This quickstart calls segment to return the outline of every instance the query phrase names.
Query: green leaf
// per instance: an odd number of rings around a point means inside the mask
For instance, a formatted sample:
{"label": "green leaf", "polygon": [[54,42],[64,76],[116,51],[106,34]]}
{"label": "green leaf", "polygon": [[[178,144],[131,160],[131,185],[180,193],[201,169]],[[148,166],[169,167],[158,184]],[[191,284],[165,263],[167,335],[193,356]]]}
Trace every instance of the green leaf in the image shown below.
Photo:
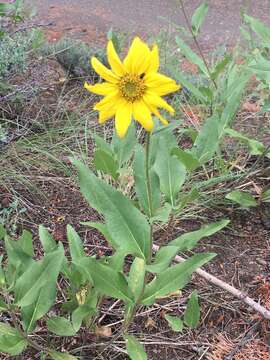
{"label": "green leaf", "polygon": [[17,244],[20,244],[20,246],[23,252],[24,252],[31,257],[33,257],[34,252],[33,251],[32,235],[29,231],[25,230],[23,230],[23,232],[21,236],[17,241]]}
{"label": "green leaf", "polygon": [[150,305],[154,303],[156,299],[161,297],[166,296],[171,293],[184,287],[189,280],[191,274],[198,268],[213,258],[216,254],[208,253],[203,254],[198,254],[194,255],[182,263],[180,263],[169,268],[160,274],[146,286],[144,294],[142,301],[142,304],[146,305]]}
{"label": "green leaf", "polygon": [[194,36],[198,35],[200,29],[203,22],[208,11],[208,4],[205,0],[195,11],[192,16],[191,22],[193,33],[196,35]]}
{"label": "green leaf", "polygon": [[[150,211],[151,207],[150,202],[150,197],[148,191],[146,179],[146,175],[145,152],[141,145],[137,145],[135,152],[135,156],[133,166],[133,171],[135,183],[135,188],[137,197],[139,201],[141,207],[145,213],[150,219],[151,216]],[[150,174],[151,190],[152,210],[154,215],[156,211],[160,205],[161,196],[159,188],[159,180],[157,175],[150,164]]]}
{"label": "green leaf", "polygon": [[76,332],[78,332],[81,326],[83,320],[87,317],[91,316],[95,313],[95,309],[91,308],[88,304],[83,304],[76,308],[72,313],[72,324],[75,331]]}
{"label": "green leaf", "polygon": [[154,260],[152,264],[146,266],[146,270],[152,273],[160,273],[167,269],[173,259],[177,254],[179,252],[179,248],[175,246],[162,246],[157,252],[154,258]]}
{"label": "green leaf", "polygon": [[13,273],[13,270],[16,270],[16,276],[19,275],[28,268],[33,261],[32,257],[27,254],[24,250],[22,246],[22,242],[18,241],[11,240],[8,236],[5,236],[5,247],[8,257],[8,264],[9,268]]}
{"label": "green leaf", "polygon": [[134,296],[135,302],[137,302],[142,295],[143,290],[145,281],[145,260],[140,258],[135,258],[131,266],[128,279],[128,285]]}
{"label": "green leaf", "polygon": [[121,250],[116,250],[116,252],[111,256],[106,257],[106,259],[108,266],[109,266],[115,270],[118,271],[122,272],[123,270],[125,259],[126,253],[127,252],[120,249]]}
{"label": "green leaf", "polygon": [[250,193],[238,190],[234,190],[225,196],[225,198],[235,202],[239,204],[242,208],[247,208],[257,206],[257,203],[253,196]]}
{"label": "green leaf", "polygon": [[56,283],[55,279],[48,279],[48,280],[40,291],[36,298],[34,303],[28,306],[22,307],[22,318],[25,331],[28,333],[32,332],[35,328],[37,320],[41,319],[50,309],[54,304],[56,296]]}
{"label": "green leaf", "polygon": [[114,155],[110,144],[105,141],[104,138],[99,136],[100,135],[94,134],[93,133],[93,138],[98,149],[102,150],[102,151],[106,152],[112,156]]}
{"label": "green leaf", "polygon": [[79,264],[75,264],[79,267],[82,267],[88,274],[90,282],[94,283],[95,288],[103,294],[114,298],[121,299],[127,302],[133,301],[133,296],[129,290],[127,281],[122,273],[116,271],[108,266],[102,264],[93,258],[85,258],[81,259]]}
{"label": "green leaf", "polygon": [[230,54],[226,54],[224,58],[218,62],[216,64],[213,70],[212,69],[211,78],[214,80],[216,80],[223,71],[229,62],[232,61],[232,55]]}
{"label": "green leaf", "polygon": [[113,238],[111,236],[108,229],[106,224],[99,222],[81,222],[82,225],[85,225],[98,230],[104,237],[108,242],[114,249],[117,249],[119,246],[118,242],[115,242]]}
{"label": "green leaf", "polygon": [[186,310],[184,314],[184,321],[187,326],[193,329],[197,327],[199,323],[200,319],[200,308],[198,300],[198,296],[197,291],[193,291],[189,299]]}
{"label": "green leaf", "polygon": [[12,356],[14,356],[18,355],[24,351],[24,350],[27,346],[27,341],[19,331],[7,324],[3,323],[0,322],[0,352],[8,353]]}
{"label": "green leaf", "polygon": [[198,199],[200,195],[199,191],[195,188],[194,187],[191,191],[186,194],[183,194],[181,197],[181,199],[177,207],[177,213],[186,207],[189,203],[193,202],[197,199]]}
{"label": "green leaf", "polygon": [[261,201],[266,202],[270,202],[270,189],[267,189],[263,191],[261,195]]}
{"label": "green leaf", "polygon": [[184,165],[189,172],[190,170],[190,172],[194,170],[201,165],[198,159],[191,153],[187,151],[185,151],[179,148],[174,148],[172,151],[172,155],[176,155],[179,159]]}
{"label": "green leaf", "polygon": [[131,360],[147,360],[147,355],[142,345],[134,336],[126,335],[125,338],[126,342],[126,346],[128,354]]}
{"label": "green leaf", "polygon": [[192,232],[186,233],[169,242],[168,246],[174,246],[178,247],[178,251],[184,251],[193,249],[202,238],[210,236],[214,234],[222,229],[229,224],[230,221],[225,219],[214,223],[210,223],[210,224],[204,226],[198,230]]}
{"label": "green leaf", "polygon": [[73,227],[71,225],[67,225],[67,238],[68,238],[70,254],[73,262],[79,261],[80,259],[81,258],[85,256],[85,254],[83,244],[80,237]]}
{"label": "green leaf", "polygon": [[256,140],[252,139],[249,138],[244,135],[243,135],[237,131],[230,128],[226,128],[228,129],[225,129],[225,133],[230,136],[237,139],[242,142],[248,145],[249,149],[251,155],[261,155],[264,153],[265,149],[265,148],[264,144]]}
{"label": "green leaf", "polygon": [[154,168],[156,172],[159,177],[160,183],[160,188],[162,192],[166,197],[167,200],[174,206],[176,198],[185,180],[186,173],[186,169],[176,156],[170,154],[163,138],[160,138],[159,147],[157,158],[155,163]]}
{"label": "green leaf", "polygon": [[0,240],[4,239],[5,235],[6,235],[6,231],[3,224],[0,224]]}
{"label": "green leaf", "polygon": [[6,283],[6,280],[5,273],[2,266],[3,255],[0,255],[0,287]]}
{"label": "green leaf", "polygon": [[79,180],[82,193],[91,206],[102,214],[105,218],[105,222],[109,233],[114,243],[117,243],[119,248],[125,248],[127,252],[141,258],[148,258],[150,246],[150,227],[144,215],[133,205],[131,201],[120,192],[96,177],[83,163],[77,160],[72,160],[77,169],[79,174]]}
{"label": "green leaf", "polygon": [[45,253],[50,253],[50,252],[55,250],[57,246],[57,245],[51,234],[49,232],[43,225],[40,225],[39,228],[39,237]]}
{"label": "green leaf", "polygon": [[172,73],[174,78],[180,83],[182,87],[184,87],[198,100],[205,104],[208,104],[208,100],[206,96],[195,86],[189,81],[187,80],[183,74],[175,70],[176,69],[172,66],[168,66],[170,73]]}
{"label": "green leaf", "polygon": [[78,358],[71,355],[67,353],[62,353],[54,351],[50,351],[49,353],[50,357],[54,360],[78,360]]}
{"label": "green leaf", "polygon": [[251,29],[259,36],[264,43],[265,48],[266,47],[270,47],[270,28],[265,25],[264,23],[259,20],[245,14],[244,17],[245,22],[250,25]]}
{"label": "green leaf", "polygon": [[209,77],[210,74],[209,74],[207,69],[205,65],[203,60],[194,52],[191,49],[180,37],[176,36],[176,42],[180,49],[183,55],[192,63],[198,66],[202,73],[207,77]]}
{"label": "green leaf", "polygon": [[132,123],[129,127],[126,136],[122,139],[121,139],[114,133],[112,144],[113,150],[118,162],[120,168],[129,161],[133,153],[134,149],[135,146],[137,142],[135,125]]}
{"label": "green leaf", "polygon": [[64,259],[64,252],[63,248],[59,248],[59,249],[46,255],[45,255],[43,259],[32,263],[28,268],[17,281],[14,289],[15,293],[15,301],[17,306],[24,307],[28,306],[34,303],[40,294],[40,290],[46,285],[49,278],[52,282],[56,282],[60,269]]}
{"label": "green leaf", "polygon": [[51,332],[59,336],[73,336],[77,333],[76,332],[71,323],[68,319],[62,317],[54,316],[56,317],[52,317],[47,320],[47,329]]}
{"label": "green leaf", "polygon": [[0,299],[0,312],[5,311],[7,309],[7,305],[1,297]]}
{"label": "green leaf", "polygon": [[153,218],[152,216],[151,223],[160,222],[164,224],[168,222],[170,214],[171,214],[172,210],[172,205],[167,202],[165,202],[162,207],[156,210],[156,213]]}
{"label": "green leaf", "polygon": [[93,163],[95,167],[96,170],[100,170],[105,174],[111,175],[114,180],[117,180],[119,176],[118,171],[118,163],[114,160],[113,156],[108,153],[105,151],[99,149],[97,150],[96,150],[94,154]]}
{"label": "green leaf", "polygon": [[167,314],[166,313],[165,318],[172,329],[173,331],[178,332],[182,332],[183,328],[184,325],[182,320],[179,318],[178,317]]}
{"label": "green leaf", "polygon": [[212,117],[208,118],[205,122],[196,139],[193,148],[193,153],[196,158],[199,159],[200,165],[210,160],[218,149],[219,139],[219,119],[217,115],[213,115]]}

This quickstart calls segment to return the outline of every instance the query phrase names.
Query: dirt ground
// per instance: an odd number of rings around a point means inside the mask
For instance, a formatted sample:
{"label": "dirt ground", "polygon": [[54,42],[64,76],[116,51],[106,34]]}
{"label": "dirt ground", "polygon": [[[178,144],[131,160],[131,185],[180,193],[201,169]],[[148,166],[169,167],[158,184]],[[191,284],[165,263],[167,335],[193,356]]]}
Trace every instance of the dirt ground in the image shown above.
{"label": "dirt ground", "polygon": [[[136,34],[142,34],[147,36],[157,34],[163,26],[167,27],[169,23],[174,23],[180,27],[186,25],[185,20],[181,11],[179,0],[98,0],[82,0],[78,1],[72,0],[26,0],[30,8],[36,8],[39,19],[47,24],[52,23],[48,28],[48,35],[51,40],[56,40],[63,36],[74,36],[82,39],[86,41],[92,41],[98,38],[104,38],[110,28],[121,31]],[[225,44],[230,45],[235,43],[239,36],[239,26],[241,22],[240,11],[244,8],[248,14],[264,21],[270,26],[270,5],[268,0],[209,0],[209,11],[202,29],[200,40],[201,44],[206,48],[211,48],[221,44]],[[188,15],[191,16],[194,10],[201,4],[201,0],[186,0],[184,2]]]}

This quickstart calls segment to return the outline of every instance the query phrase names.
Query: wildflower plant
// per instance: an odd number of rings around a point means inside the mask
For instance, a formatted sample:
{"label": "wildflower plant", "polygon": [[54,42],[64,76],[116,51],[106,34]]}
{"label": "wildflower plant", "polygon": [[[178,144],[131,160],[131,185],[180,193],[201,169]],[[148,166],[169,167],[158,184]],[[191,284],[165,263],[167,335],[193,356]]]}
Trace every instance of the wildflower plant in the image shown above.
{"label": "wildflower plant", "polygon": [[[0,351],[16,356],[30,346],[42,353],[43,358],[70,360],[78,359],[76,352],[72,354],[56,351],[50,343],[34,337],[39,321],[46,323],[48,332],[59,336],[74,337],[82,327],[89,332],[94,332],[99,318],[99,308],[104,298],[114,299],[123,306],[123,318],[122,335],[125,340],[127,354],[132,360],[147,359],[147,354],[141,343],[132,333],[132,325],[139,306],[151,307],[162,298],[177,294],[181,296],[180,290],[188,283],[194,271],[212,259],[216,255],[212,253],[189,253],[181,263],[174,263],[175,255],[194,249],[203,237],[210,236],[224,228],[230,222],[225,219],[206,225],[195,231],[183,234],[157,248],[153,243],[155,229],[160,225],[169,228],[173,218],[180,216],[184,208],[198,197],[198,191],[190,182],[193,171],[203,166],[218,152],[219,144],[239,105],[239,99],[251,73],[231,63],[219,89],[218,78],[227,65],[227,59],[216,69],[215,90],[211,88],[214,96],[204,89],[195,89],[181,74],[177,77],[201,101],[205,101],[211,108],[210,115],[196,135],[190,150],[182,150],[175,135],[177,124],[168,122],[161,113],[161,108],[173,115],[174,109],[162,96],[178,91],[181,86],[174,80],[159,73],[159,48],[155,45],[151,48],[137,36],[133,41],[125,59],[121,61],[111,40],[107,45],[108,68],[95,57],[91,59],[92,68],[106,81],[96,84],[85,83],[85,88],[91,92],[105,97],[94,105],[99,114],[99,123],[103,124],[112,117],[115,121],[115,133],[109,143],[95,133],[96,148],[93,160],[95,170],[91,170],[85,161],[75,158],[70,159],[77,172],[80,189],[88,204],[99,213],[103,220],[99,222],[85,221],[83,225],[99,231],[111,247],[111,254],[104,256],[89,256],[84,249],[83,241],[73,227],[67,226],[68,249],[64,250],[63,243],[55,241],[51,235],[43,226],[39,226],[39,237],[44,253],[38,260],[33,248],[32,235],[25,230],[18,240],[11,239],[2,225],[0,228],[0,239],[5,241],[5,254],[0,259],[0,311],[10,314],[10,322],[0,322]],[[198,296],[194,291],[188,300],[185,312],[179,318],[166,314],[165,319],[174,331],[182,331],[184,327],[196,328],[200,320]],[[178,40],[179,45],[188,57],[192,57],[207,78],[209,73],[203,62],[182,41]],[[206,9],[198,12],[192,25],[197,33]],[[131,191],[123,191],[123,173],[129,171]],[[57,282],[60,278],[65,280],[59,294]],[[144,135],[139,138],[136,123],[141,126],[140,131]]]}

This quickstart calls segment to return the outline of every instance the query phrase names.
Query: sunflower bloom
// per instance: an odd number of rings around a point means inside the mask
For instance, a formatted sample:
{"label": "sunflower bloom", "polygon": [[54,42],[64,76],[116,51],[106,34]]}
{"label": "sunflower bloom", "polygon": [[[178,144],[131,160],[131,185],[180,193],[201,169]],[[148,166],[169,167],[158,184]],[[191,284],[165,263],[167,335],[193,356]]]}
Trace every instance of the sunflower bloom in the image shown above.
{"label": "sunflower bloom", "polygon": [[96,94],[104,96],[102,100],[95,104],[94,109],[99,111],[99,123],[102,124],[111,118],[115,117],[115,126],[117,134],[120,138],[124,137],[130,124],[133,119],[140,123],[145,130],[151,132],[154,126],[152,114],[158,117],[163,124],[167,126],[168,122],[162,116],[159,111],[160,107],[166,110],[171,114],[174,114],[174,109],[161,97],[176,91],[180,88],[173,79],[158,73],[159,63],[159,54],[157,44],[151,50],[146,43],[136,37],[133,41],[128,53],[123,62],[120,59],[114,48],[112,41],[108,41],[107,50],[108,63],[112,69],[106,68],[95,56],[91,60],[91,64],[94,70],[106,81],[93,85],[86,82],[84,86],[87,90]]}

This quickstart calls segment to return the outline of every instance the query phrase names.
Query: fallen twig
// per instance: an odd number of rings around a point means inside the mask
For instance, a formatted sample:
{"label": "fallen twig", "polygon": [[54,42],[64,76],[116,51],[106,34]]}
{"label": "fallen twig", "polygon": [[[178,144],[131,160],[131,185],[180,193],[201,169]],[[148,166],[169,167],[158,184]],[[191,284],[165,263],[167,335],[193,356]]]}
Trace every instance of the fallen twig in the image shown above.
{"label": "fallen twig", "polygon": [[[230,293],[237,298],[242,301],[249,306],[259,313],[265,318],[269,320],[270,320],[270,311],[268,310],[263,306],[258,303],[241,291],[212,275],[201,269],[196,270],[196,272],[199,275],[204,278],[211,283],[221,288]],[[177,256],[173,259],[177,262],[182,262],[186,260],[181,256]],[[153,244],[153,248],[154,252],[158,251],[160,246],[154,245]]]}

